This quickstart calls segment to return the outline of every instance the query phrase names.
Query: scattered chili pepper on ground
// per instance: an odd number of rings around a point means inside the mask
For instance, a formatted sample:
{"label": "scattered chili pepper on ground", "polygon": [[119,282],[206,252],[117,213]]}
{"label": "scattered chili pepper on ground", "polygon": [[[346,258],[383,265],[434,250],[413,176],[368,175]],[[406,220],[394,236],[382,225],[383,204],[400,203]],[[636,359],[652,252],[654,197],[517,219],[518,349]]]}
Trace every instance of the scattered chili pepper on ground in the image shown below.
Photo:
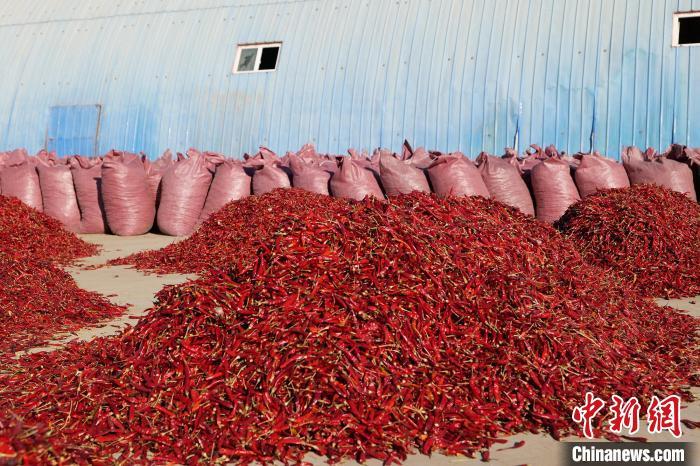
{"label": "scattered chili pepper on ground", "polygon": [[96,294],[80,289],[70,275],[47,261],[40,261],[33,258],[26,258],[17,259],[0,250],[0,360],[13,356],[15,352],[25,350],[45,344],[50,340],[60,335],[78,330],[99,321],[120,315],[124,312],[124,308],[112,305],[109,301]]}
{"label": "scattered chili pepper on ground", "polygon": [[[550,227],[499,203],[481,198],[440,199],[424,194],[403,195],[385,202],[335,203],[320,195],[311,210],[284,205],[310,202],[306,195],[276,191],[257,198],[280,209],[252,210],[275,226],[268,235],[250,238],[250,244],[230,243],[219,250],[246,247],[245,261],[210,270],[194,282],[161,290],[154,308],[137,325],[118,336],[74,344],[62,351],[29,356],[0,371],[0,438],[17,461],[84,463],[99,461],[133,463],[298,462],[310,451],[332,460],[377,458],[387,463],[402,461],[409,452],[484,455],[497,438],[524,431],[546,431],[557,437],[578,431],[570,412],[589,389],[604,398],[612,394],[648,399],[655,394],[679,393],[690,399],[689,387],[697,386],[700,363],[698,320],[630,291],[623,281],[586,263],[573,245]],[[297,216],[279,216],[281,210],[297,212]]]}
{"label": "scattered chili pepper on ground", "polygon": [[74,331],[103,319],[120,315],[125,309],[113,305],[98,295],[79,289],[71,277],[60,269],[58,265],[66,265],[78,258],[97,254],[98,247],[81,240],[74,234],[64,229],[60,222],[27,206],[15,198],[0,196],[0,360],[5,360],[14,356],[15,352],[42,345],[55,337]]}
{"label": "scattered chili pepper on ground", "polygon": [[17,199],[4,196],[0,196],[0,250],[12,257],[29,257],[35,260],[49,260],[58,264],[67,264],[78,258],[97,254],[98,247],[80,240],[76,235],[64,229],[60,222],[26,205]]}
{"label": "scattered chili pepper on ground", "polygon": [[628,188],[613,189],[601,191],[573,205],[556,225],[580,250],[586,259],[599,266],[613,271],[626,279],[629,286],[648,296],[675,298],[700,295],[700,205],[682,194],[654,185],[635,185]]}

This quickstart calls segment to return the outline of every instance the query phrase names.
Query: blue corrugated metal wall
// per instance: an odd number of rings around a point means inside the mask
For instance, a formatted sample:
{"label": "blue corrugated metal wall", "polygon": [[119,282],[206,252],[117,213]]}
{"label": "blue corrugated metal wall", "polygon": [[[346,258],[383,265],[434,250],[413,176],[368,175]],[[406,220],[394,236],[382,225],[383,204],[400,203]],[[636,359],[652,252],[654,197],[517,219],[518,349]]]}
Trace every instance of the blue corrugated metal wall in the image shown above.
{"label": "blue corrugated metal wall", "polygon": [[[530,143],[553,143],[570,152],[595,148],[614,156],[624,144],[664,146],[673,141],[700,146],[700,47],[671,48],[672,12],[700,9],[700,0],[253,0],[82,0],[3,0],[0,13],[0,148],[24,146],[33,151],[45,147],[51,107],[101,104],[99,150],[103,152],[113,147],[156,154],[168,147],[182,149],[192,146],[237,155],[263,144],[282,152],[313,140],[321,151],[344,152],[347,147],[387,147],[398,149],[403,138],[439,150],[461,150],[472,155],[483,149],[498,152],[517,141],[521,150]],[[231,73],[236,43],[283,41],[277,72],[237,75]],[[81,133],[74,128],[66,128],[67,135]]]}

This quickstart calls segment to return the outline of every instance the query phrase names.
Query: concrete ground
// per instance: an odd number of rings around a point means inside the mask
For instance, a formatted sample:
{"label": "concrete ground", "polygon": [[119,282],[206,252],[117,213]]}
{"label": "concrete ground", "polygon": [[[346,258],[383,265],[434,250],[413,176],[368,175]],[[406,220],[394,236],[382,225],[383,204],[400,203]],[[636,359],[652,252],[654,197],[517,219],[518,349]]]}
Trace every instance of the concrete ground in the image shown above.
{"label": "concrete ground", "polygon": [[[76,336],[82,340],[88,340],[97,336],[113,335],[126,326],[135,322],[131,317],[142,316],[151,305],[155,294],[165,285],[181,283],[192,277],[184,275],[146,275],[136,270],[121,266],[112,266],[95,269],[85,269],[84,266],[102,264],[113,258],[124,256],[139,251],[163,247],[179,239],[160,235],[149,234],[137,237],[122,237],[107,235],[82,235],[84,240],[100,245],[102,249],[100,255],[85,260],[80,264],[68,270],[80,287],[103,294],[115,303],[130,306],[127,314],[97,328],[85,329]],[[562,443],[544,435],[536,435],[528,433],[506,438],[509,443],[493,446],[490,465],[556,465],[564,463]],[[483,464],[479,459],[459,457],[448,457],[436,454],[431,457],[417,454],[409,457],[404,464],[412,466],[425,465],[437,466]],[[638,435],[647,437],[652,441],[671,441],[700,442],[700,429],[690,430],[684,427],[681,439],[676,440],[669,434],[646,435],[646,426],[643,421]],[[694,299],[659,301],[659,303],[680,309],[700,318],[700,297]],[[700,400],[682,409],[682,419],[700,420]],[[309,454],[307,460],[317,465],[326,464],[323,459]],[[521,440],[525,440],[525,445],[517,449],[502,450]],[[380,465],[380,461],[369,461],[370,465]],[[569,438],[564,441],[579,441],[584,439]],[[354,460],[342,464],[355,465]],[[700,399],[700,390],[696,394]]]}
{"label": "concrete ground", "polygon": [[91,269],[84,267],[104,264],[110,260],[144,250],[159,249],[175,242],[178,238],[161,235],[148,234],[129,238],[110,235],[82,235],[83,240],[100,245],[102,249],[99,255],[84,259],[66,270],[75,280],[78,286],[84,289],[102,294],[115,304],[125,306],[129,309],[125,314],[110,321],[101,323],[95,327],[89,327],[49,342],[48,346],[35,348],[26,352],[31,353],[55,349],[65,342],[77,340],[87,341],[97,337],[114,335],[128,325],[133,325],[137,318],[141,316],[152,306],[154,295],[166,285],[179,284],[195,276],[181,275],[147,275],[126,266],[113,266]]}

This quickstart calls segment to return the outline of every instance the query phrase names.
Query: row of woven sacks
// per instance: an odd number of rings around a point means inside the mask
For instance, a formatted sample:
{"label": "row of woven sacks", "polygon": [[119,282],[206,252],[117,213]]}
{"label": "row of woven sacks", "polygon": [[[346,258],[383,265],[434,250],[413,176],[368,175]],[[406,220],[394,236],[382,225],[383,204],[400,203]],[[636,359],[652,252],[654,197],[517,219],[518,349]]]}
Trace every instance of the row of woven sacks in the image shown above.
{"label": "row of woven sacks", "polygon": [[91,158],[76,156],[60,158],[44,150],[32,157],[23,149],[0,153],[0,195],[13,196],[59,220],[70,230],[83,233],[143,234],[155,227],[162,233],[177,236],[188,235],[209,216],[229,202],[253,194],[262,194],[278,188],[296,187],[321,194],[360,200],[367,196],[383,197],[416,191],[433,192],[441,196],[476,195],[493,198],[547,222],[555,222],[572,203],[600,189],[622,187],[640,183],[655,183],[686,194],[696,200],[696,185],[700,179],[700,150],[677,145],[660,154],[651,149],[642,152],[635,147],[624,148],[621,163],[595,153],[570,156],[558,152],[553,145],[543,149],[533,144],[521,158],[510,148],[500,157],[482,153],[473,161],[459,152],[443,153],[412,148],[406,141],[401,155],[378,149],[371,155],[349,149],[349,156],[318,154],[312,145],[305,145],[297,153],[288,153],[281,157],[264,147],[254,156],[245,155],[243,160],[230,159],[220,154],[192,149],[175,157],[168,151],[155,161],[133,153],[113,151],[102,157]]}

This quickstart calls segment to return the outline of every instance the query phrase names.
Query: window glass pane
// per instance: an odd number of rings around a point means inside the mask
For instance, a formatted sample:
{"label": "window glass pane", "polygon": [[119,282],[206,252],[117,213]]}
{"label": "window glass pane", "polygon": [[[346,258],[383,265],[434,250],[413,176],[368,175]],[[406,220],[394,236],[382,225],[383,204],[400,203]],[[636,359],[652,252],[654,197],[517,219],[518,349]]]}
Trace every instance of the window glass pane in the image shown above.
{"label": "window glass pane", "polygon": [[700,15],[695,17],[683,17],[679,18],[679,31],[678,44],[700,44]]}
{"label": "window glass pane", "polygon": [[242,49],[240,54],[240,58],[237,71],[254,71],[256,59],[258,48],[248,48],[246,49]]}
{"label": "window glass pane", "polygon": [[273,47],[266,47],[262,49],[261,59],[260,63],[259,70],[274,70],[276,67],[277,60],[279,52],[279,46],[275,46]]}

